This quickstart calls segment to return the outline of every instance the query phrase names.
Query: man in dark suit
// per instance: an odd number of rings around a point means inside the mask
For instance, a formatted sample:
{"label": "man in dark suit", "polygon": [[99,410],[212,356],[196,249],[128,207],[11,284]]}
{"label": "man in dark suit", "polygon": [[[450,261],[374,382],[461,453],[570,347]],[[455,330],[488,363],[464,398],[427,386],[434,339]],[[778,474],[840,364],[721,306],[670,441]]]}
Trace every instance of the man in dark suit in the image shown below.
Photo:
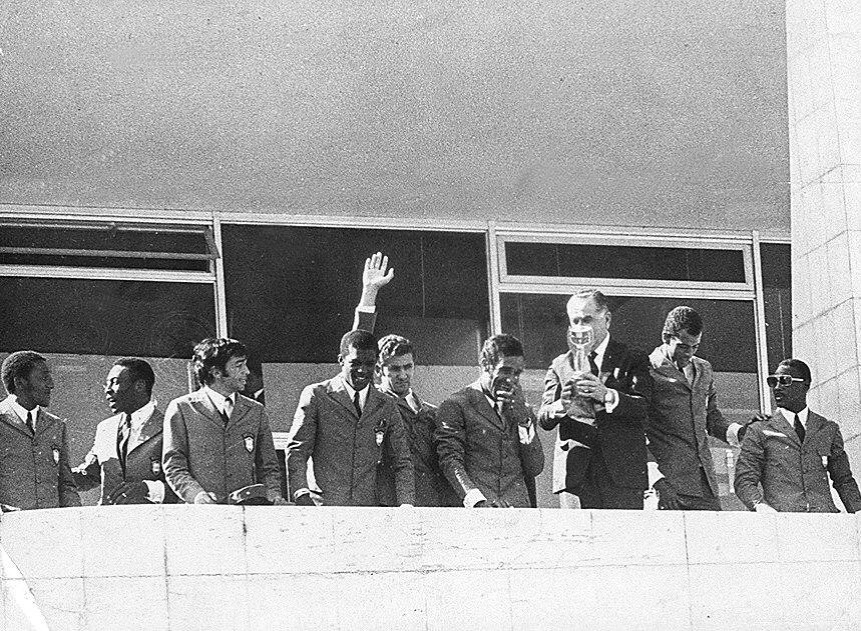
{"label": "man in dark suit", "polygon": [[777,408],[770,418],[752,424],[744,437],[736,466],[735,491],[740,500],[751,510],[759,512],[839,512],[833,501],[828,484],[829,477],[847,511],[853,514],[861,509],[861,494],[852,473],[839,425],[808,409],[806,398],[811,382],[810,368],[799,359],[788,359],[781,362],[767,381],[772,390]]}
{"label": "man in dark suit", "polygon": [[32,351],[20,351],[11,354],[4,360],[0,372],[8,397],[0,403],[0,502],[5,510],[81,506],[80,500],[69,464],[68,445],[65,423],[58,417],[46,411],[54,384],[50,369],[44,357]]}
{"label": "man in dark suit", "polygon": [[525,365],[523,346],[517,338],[501,333],[485,341],[480,356],[481,373],[477,381],[452,395],[441,404],[437,414],[437,437],[440,466],[465,507],[531,507],[527,480],[540,474],[544,465],[544,455],[536,431],[534,414],[525,400],[519,379]]}
{"label": "man in dark suit", "polygon": [[409,448],[402,420],[396,403],[373,386],[372,381],[378,355],[377,339],[369,332],[361,329],[348,332],[342,337],[338,361],[343,369],[335,378],[307,386],[302,392],[290,432],[286,458],[291,491],[297,505],[314,505],[308,483],[307,470],[308,459],[313,458],[313,472],[324,505],[380,506],[380,499],[377,486],[377,468],[384,455],[390,460],[395,476],[395,502],[400,505],[412,505],[415,500],[415,486]]}
{"label": "man in dark suit", "polygon": [[[413,345],[409,340],[401,336],[390,334],[378,340],[379,354],[377,365],[380,391],[389,396],[396,402],[403,421],[414,469],[416,497],[415,506],[461,506],[459,500],[440,469],[434,436],[437,407],[422,399],[412,388],[415,365],[415,353]],[[376,298],[379,290],[390,282],[394,275],[394,268],[387,269],[389,258],[378,252],[366,260],[363,273],[363,291],[355,313],[354,329],[365,329],[373,333],[376,321]],[[379,467],[378,484],[381,504],[395,505],[395,475],[391,461],[384,455]]]}
{"label": "man in dark suit", "polygon": [[659,479],[652,484],[659,496],[659,509],[682,510],[721,510],[716,478],[707,436],[710,435],[737,447],[745,429],[741,424],[728,422],[719,410],[711,363],[695,356],[702,338],[703,323],[699,314],[691,307],[681,306],[670,311],[666,318],[662,334],[664,344],[654,349],[649,358],[653,389],[650,405],[648,430],[649,447],[658,465]]}
{"label": "man in dark suit", "polygon": [[177,497],[166,484],[161,462],[164,413],[157,409],[152,397],[155,375],[149,363],[138,358],[124,358],[116,361],[107,376],[104,388],[105,399],[114,415],[98,424],[93,446],[80,466],[72,470],[78,489],[85,491],[101,485],[99,505],[143,503],[176,503]]}
{"label": "man in dark suit", "polygon": [[206,504],[227,503],[234,492],[257,484],[265,486],[265,501],[274,504],[287,504],[281,495],[281,477],[272,435],[263,405],[240,394],[244,388],[249,371],[247,365],[247,349],[241,342],[226,338],[206,338],[195,347],[192,361],[198,380],[204,385],[198,390],[173,400],[167,407],[164,422],[163,464],[167,482],[180,498],[187,503]]}
{"label": "man in dark suit", "polygon": [[[559,504],[564,508],[576,508],[576,500],[570,495],[577,495],[581,508],[643,509],[643,493],[648,487],[646,460],[645,429],[651,386],[647,356],[612,339],[609,333],[611,314],[606,297],[599,290],[585,289],[574,294],[566,306],[571,326],[584,325],[591,328],[594,337],[587,348],[593,373],[581,373],[574,370],[574,353],[570,351],[554,359],[546,375],[543,399],[538,418],[542,427],[548,431],[558,426],[558,436],[554,452],[553,492],[561,495]],[[595,408],[595,424],[591,425],[579,421],[570,415],[572,401],[576,395],[592,401]]]}

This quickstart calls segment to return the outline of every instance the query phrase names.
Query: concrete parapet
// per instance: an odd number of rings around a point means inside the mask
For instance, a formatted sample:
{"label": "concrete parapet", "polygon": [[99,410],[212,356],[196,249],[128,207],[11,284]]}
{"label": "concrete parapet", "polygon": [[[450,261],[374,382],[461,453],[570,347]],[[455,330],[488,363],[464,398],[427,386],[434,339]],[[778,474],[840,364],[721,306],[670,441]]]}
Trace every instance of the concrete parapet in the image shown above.
{"label": "concrete parapet", "polygon": [[24,579],[4,567],[2,599],[4,630],[30,628],[20,588],[24,580],[51,629],[272,629],[276,628],[383,629],[861,629],[859,519],[850,515],[531,510],[402,509],[182,506],[85,507],[4,514],[0,523],[0,542]]}

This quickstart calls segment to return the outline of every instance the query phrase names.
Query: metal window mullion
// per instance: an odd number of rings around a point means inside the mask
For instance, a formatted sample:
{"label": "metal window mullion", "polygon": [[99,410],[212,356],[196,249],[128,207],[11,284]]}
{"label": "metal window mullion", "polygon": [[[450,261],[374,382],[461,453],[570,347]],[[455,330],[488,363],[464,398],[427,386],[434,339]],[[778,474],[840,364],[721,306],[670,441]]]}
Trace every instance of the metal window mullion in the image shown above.
{"label": "metal window mullion", "polygon": [[768,373],[767,329],[765,316],[764,291],[762,278],[761,257],[759,233],[755,229],[752,233],[752,248],[754,275],[755,295],[754,303],[755,309],[755,329],[759,372],[758,387],[761,410],[767,414],[771,414],[771,402],[770,395],[765,386],[765,377]]}
{"label": "metal window mullion", "polygon": [[486,235],[487,242],[486,251],[488,274],[490,309],[490,335],[495,335],[502,332],[500,290],[500,256],[501,244],[497,242],[496,227],[495,222],[491,220],[487,222]]}
{"label": "metal window mullion", "polygon": [[213,223],[213,235],[217,256],[214,260],[215,278],[215,289],[214,293],[216,321],[216,334],[220,337],[228,337],[228,323],[226,303],[226,294],[222,235],[221,224],[221,220],[213,215],[212,221]]}

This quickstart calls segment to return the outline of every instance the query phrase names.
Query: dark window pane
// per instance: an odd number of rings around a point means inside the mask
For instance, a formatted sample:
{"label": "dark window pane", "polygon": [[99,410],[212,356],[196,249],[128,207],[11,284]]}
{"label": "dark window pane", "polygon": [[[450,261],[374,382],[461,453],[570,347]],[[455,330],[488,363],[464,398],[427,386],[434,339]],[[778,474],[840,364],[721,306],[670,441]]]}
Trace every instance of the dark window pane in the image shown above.
{"label": "dark window pane", "polygon": [[[627,297],[609,296],[612,314],[611,335],[620,341],[647,352],[661,344],[661,333],[666,315],[672,308],[684,304],[696,309],[702,316],[705,324],[702,343],[697,354],[710,361],[716,371],[757,373],[757,365],[753,303],[744,301]],[[565,307],[568,299],[568,295],[501,294],[502,329],[520,338],[525,347],[527,366],[531,368],[547,368],[553,358],[567,350],[565,339],[567,320]]]}
{"label": "dark window pane", "polygon": [[791,305],[792,301],[791,280],[791,246],[787,244],[760,243],[760,248],[767,344],[769,369],[772,370],[782,360],[792,356],[792,320]]}
{"label": "dark window pane", "polygon": [[18,253],[0,253],[0,264],[96,267],[100,268],[147,269],[166,269],[200,271],[209,271],[209,261],[183,258],[149,258],[146,253],[170,253],[192,255],[209,255],[209,250],[202,231],[184,232],[156,228],[139,230],[120,227],[102,227],[80,228],[33,226],[5,226],[0,230],[0,247],[57,249],[91,251],[118,251],[133,254],[134,256],[113,257],[99,256],[28,254]]}
{"label": "dark window pane", "polygon": [[791,246],[787,244],[760,243],[762,277],[764,288],[770,288],[791,289]]}
{"label": "dark window pane", "polygon": [[608,278],[618,278],[638,280],[658,280],[745,283],[744,257],[741,250],[696,249],[563,244],[521,243],[507,242],[506,247],[506,261],[508,273],[512,275]]}
{"label": "dark window pane", "polygon": [[476,365],[478,345],[488,329],[489,306],[484,234],[304,227],[226,225],[222,226],[229,328],[231,335],[246,342],[261,362],[306,363],[330,363],[336,360],[340,338],[352,326],[353,310],[361,295],[361,272],[366,257],[377,250],[388,254],[396,278],[380,292],[377,303],[379,310],[376,332],[379,336],[394,332],[412,339],[422,364]]}
{"label": "dark window pane", "polygon": [[194,343],[214,334],[214,307],[213,286],[205,284],[65,279],[18,278],[2,277],[0,284],[0,350],[9,352],[29,348],[50,353],[74,353],[98,355],[125,355],[190,358]]}

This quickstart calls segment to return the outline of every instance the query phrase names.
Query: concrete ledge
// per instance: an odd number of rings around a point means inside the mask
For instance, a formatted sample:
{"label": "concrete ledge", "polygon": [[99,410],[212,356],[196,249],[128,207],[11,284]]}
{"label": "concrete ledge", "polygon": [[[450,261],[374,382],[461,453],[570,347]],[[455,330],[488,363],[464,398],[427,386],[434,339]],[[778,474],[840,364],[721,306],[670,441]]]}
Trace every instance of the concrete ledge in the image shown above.
{"label": "concrete ledge", "polygon": [[[252,629],[256,628],[397,629],[539,629],[554,628],[603,629],[861,629],[861,560],[858,518],[848,515],[530,510],[401,509],[181,506],[90,507],[4,514],[0,523],[0,542],[21,572],[51,629]],[[27,621],[14,588],[21,581],[4,574],[2,596],[4,630],[27,629]]]}

